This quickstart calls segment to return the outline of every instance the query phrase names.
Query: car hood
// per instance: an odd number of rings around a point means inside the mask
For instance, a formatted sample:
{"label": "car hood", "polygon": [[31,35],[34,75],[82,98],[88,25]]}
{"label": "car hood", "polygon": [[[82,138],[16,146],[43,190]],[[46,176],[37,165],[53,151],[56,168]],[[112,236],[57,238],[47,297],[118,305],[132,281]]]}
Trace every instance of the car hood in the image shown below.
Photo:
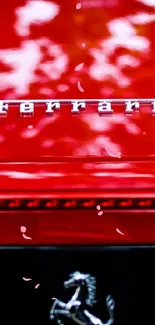
{"label": "car hood", "polygon": [[[2,18],[0,22],[1,29],[6,31],[0,35],[0,100],[10,100],[57,99],[76,99],[153,98],[155,81],[154,64],[154,40],[152,36],[152,30],[155,24],[154,15],[154,6],[144,1],[130,1],[130,7],[120,0],[102,1],[82,1],[76,4],[75,1],[14,1],[12,4],[7,0],[1,5]],[[50,117],[45,116],[45,110],[37,107],[34,116],[25,118],[20,116],[18,107],[11,107],[8,117],[0,118],[0,176],[2,190],[25,189],[31,188],[35,190],[50,189],[86,189],[90,190],[128,188],[154,188],[155,124],[153,115],[145,104],[143,109],[128,117],[119,105],[116,112],[109,116],[100,116],[94,107],[90,107],[85,111],[75,116],[71,115],[69,107],[63,107],[60,112]]]}

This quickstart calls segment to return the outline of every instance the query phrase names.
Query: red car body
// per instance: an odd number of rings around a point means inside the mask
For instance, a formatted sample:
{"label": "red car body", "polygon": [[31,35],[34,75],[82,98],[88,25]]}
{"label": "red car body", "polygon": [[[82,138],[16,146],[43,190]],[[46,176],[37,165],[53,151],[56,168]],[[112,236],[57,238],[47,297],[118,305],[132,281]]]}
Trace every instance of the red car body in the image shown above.
{"label": "red car body", "polygon": [[[154,161],[155,151],[155,118],[147,106],[130,116],[126,116],[121,104],[113,115],[100,117],[95,107],[90,107],[78,115],[72,116],[69,104],[51,117],[46,116],[43,107],[37,107],[33,117],[20,117],[18,106],[12,106],[7,117],[0,117],[0,241],[0,245],[73,244],[130,244],[155,243],[155,226],[154,211],[151,207],[151,201],[155,196],[155,165]],[[77,99],[154,98],[155,78],[155,41],[153,32],[155,23],[155,5],[146,0],[137,1],[109,0],[82,0],[78,2],[71,0],[40,1],[6,0],[0,4],[0,96],[1,100],[66,99]],[[120,208],[102,209],[94,201],[92,210],[90,200],[135,199],[144,200],[143,209],[131,207],[125,211]],[[61,199],[68,200],[62,209],[47,210],[52,201]],[[46,209],[39,209],[40,200],[49,199],[49,205]],[[79,210],[75,208],[78,200],[86,200],[84,208]],[[26,209],[21,208],[22,200],[27,200]],[[73,210],[70,204],[71,200],[77,200]]]}

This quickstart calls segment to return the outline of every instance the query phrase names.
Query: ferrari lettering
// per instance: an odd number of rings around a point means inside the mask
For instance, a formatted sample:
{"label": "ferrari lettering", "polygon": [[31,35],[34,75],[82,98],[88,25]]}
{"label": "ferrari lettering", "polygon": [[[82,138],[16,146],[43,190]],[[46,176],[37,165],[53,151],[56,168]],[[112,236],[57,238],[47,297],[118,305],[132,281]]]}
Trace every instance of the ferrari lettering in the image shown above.
{"label": "ferrari lettering", "polygon": [[37,108],[40,107],[42,111],[43,115],[48,116],[54,115],[56,113],[61,113],[65,106],[67,106],[72,114],[76,114],[78,115],[84,112],[92,112],[93,107],[93,112],[97,111],[96,112],[101,115],[113,114],[118,112],[118,106],[120,111],[125,113],[124,114],[131,115],[138,111],[139,113],[141,109],[150,106],[150,112],[155,115],[155,99],[84,99],[86,100],[77,99],[75,100],[71,99],[69,100],[33,100],[29,101],[25,100],[0,100],[0,117],[7,117],[10,111],[16,108],[19,112],[19,116],[23,117],[27,117],[34,116],[37,112]]}

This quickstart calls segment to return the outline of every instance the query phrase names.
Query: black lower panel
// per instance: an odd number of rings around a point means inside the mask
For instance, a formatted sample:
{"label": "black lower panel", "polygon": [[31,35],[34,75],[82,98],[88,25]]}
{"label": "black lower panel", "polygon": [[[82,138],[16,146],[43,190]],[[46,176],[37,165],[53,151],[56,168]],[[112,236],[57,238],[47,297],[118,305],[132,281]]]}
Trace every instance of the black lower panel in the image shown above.
{"label": "black lower panel", "polygon": [[[65,302],[70,299],[75,289],[65,289],[63,283],[64,281],[69,279],[69,274],[77,270],[95,276],[97,281],[97,304],[88,310],[98,317],[104,322],[108,320],[108,314],[106,309],[105,300],[108,294],[112,295],[115,301],[115,324],[125,325],[150,324],[155,323],[154,305],[155,307],[155,247],[115,247],[81,247],[77,248],[72,247],[60,248],[62,247],[10,248],[0,247],[0,306],[1,324],[21,323],[22,325],[31,323],[53,324],[57,323],[49,321],[49,312],[54,300],[51,298],[57,298]],[[67,320],[65,324],[70,324]]]}

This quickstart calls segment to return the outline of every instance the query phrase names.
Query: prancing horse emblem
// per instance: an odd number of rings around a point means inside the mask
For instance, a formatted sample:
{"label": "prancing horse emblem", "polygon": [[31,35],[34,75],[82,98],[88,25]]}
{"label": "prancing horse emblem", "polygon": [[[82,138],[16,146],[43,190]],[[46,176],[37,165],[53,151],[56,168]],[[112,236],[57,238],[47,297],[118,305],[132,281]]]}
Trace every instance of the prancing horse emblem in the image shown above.
{"label": "prancing horse emblem", "polygon": [[65,303],[57,299],[53,304],[50,313],[50,318],[51,320],[55,319],[59,325],[62,325],[61,318],[64,317],[68,318],[80,325],[110,325],[114,323],[114,312],[115,302],[111,296],[107,296],[106,300],[106,304],[108,311],[109,315],[109,319],[105,324],[98,318],[94,316],[87,310],[87,306],[90,307],[96,303],[95,299],[96,293],[96,279],[90,275],[81,273],[77,271],[71,274],[69,280],[64,282],[65,288],[76,287],[75,293],[69,301]]}

